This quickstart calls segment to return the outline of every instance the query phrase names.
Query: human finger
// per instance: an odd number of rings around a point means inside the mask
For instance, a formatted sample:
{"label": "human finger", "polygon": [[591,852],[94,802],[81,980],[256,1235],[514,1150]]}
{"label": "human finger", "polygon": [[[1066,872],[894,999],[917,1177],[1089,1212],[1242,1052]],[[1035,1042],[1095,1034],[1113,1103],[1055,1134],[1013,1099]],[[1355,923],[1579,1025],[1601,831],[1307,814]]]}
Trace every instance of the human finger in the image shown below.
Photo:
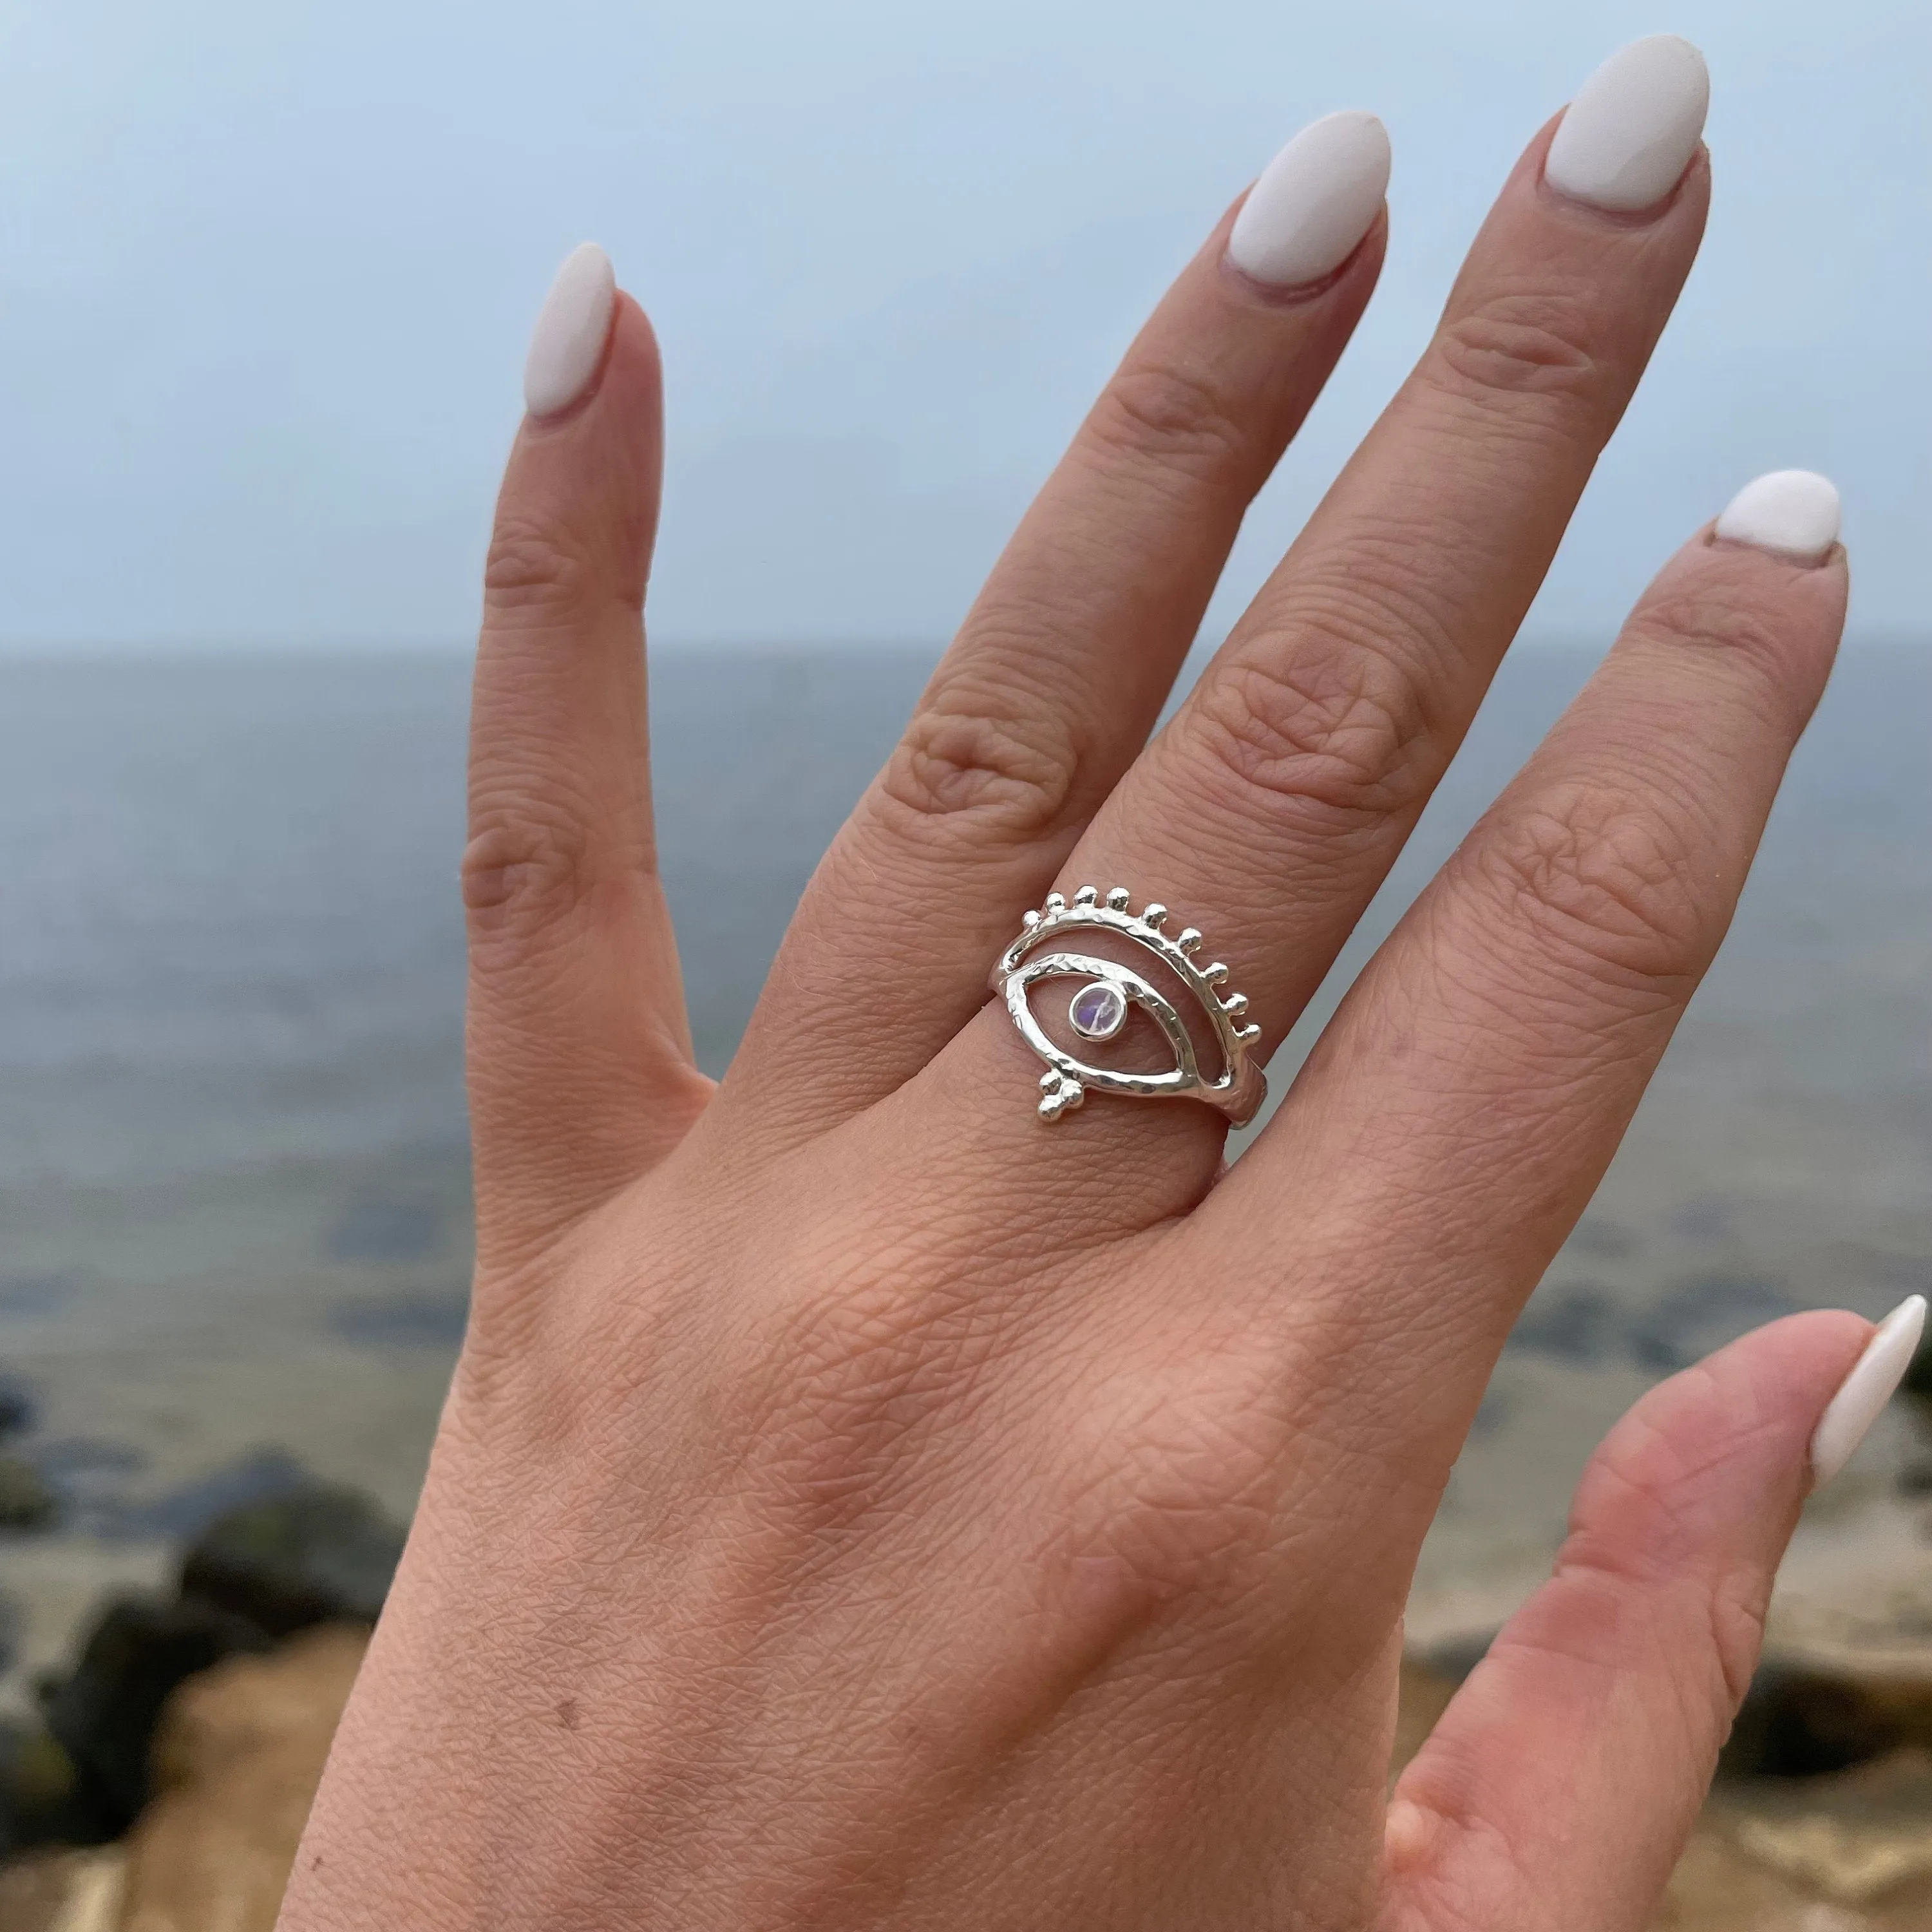
{"label": "human finger", "polygon": [[[1664,53],[1606,92],[1594,80],[1559,123],[1530,144],[1476,239],[1431,342],[1412,373],[1169,726],[1122,782],[1076,850],[1064,878],[1173,908],[1172,924],[1202,931],[1242,996],[1251,1054],[1264,1057],[1311,997],[1409,835],[1543,578],[1582,489],[1634,392],[1694,259],[1703,226],[1708,175],[1700,146],[1704,70],[1694,48],[1666,37]],[[1148,1110],[1106,1106],[1064,1123],[1057,1152],[1086,1166],[1102,1139],[1133,1214],[1158,1219],[1197,1199],[1219,1163],[1222,1124],[1204,1108]],[[1563,171],[1563,129],[1604,148],[1604,128],[1652,159],[1648,205],[1632,212],[1628,167]],[[1016,1045],[998,1012],[976,1029],[1010,1089]]]}
{"label": "human finger", "polygon": [[508,463],[491,541],[472,710],[469,838],[462,867],[470,941],[468,1070],[482,1248],[541,1235],[648,1165],[688,1126],[710,1088],[693,1063],[674,936],[656,867],[650,800],[641,606],[658,507],[662,436],[659,363],[651,328],[636,304],[618,293],[603,251],[586,244],[566,260],[536,328],[526,382],[528,411]]}
{"label": "human finger", "polygon": [[1497,1932],[1537,1932],[1555,1924],[1584,1932],[1636,1932],[1646,1924],[1690,1828],[1755,1665],[1774,1574],[1817,1466],[1808,1445],[1850,1396],[1861,1422],[1872,1419],[1868,1364],[1896,1387],[1924,1322],[1924,1300],[1914,1296],[1880,1329],[1841,1310],[1796,1315],[1750,1334],[1650,1391],[1613,1430],[1583,1474],[1553,1577],[1501,1631],[1398,1782],[1388,1815],[1385,1932],[1421,1932],[1478,1923]]}
{"label": "human finger", "polygon": [[[1589,1198],[1730,920],[1787,760],[1823,688],[1842,623],[1847,587],[1834,492],[1824,478],[1788,472],[1753,484],[1663,570],[1584,692],[1408,913],[1346,998],[1270,1125],[1196,1216],[1200,1239],[1224,1243],[1223,1267],[1354,1391],[1354,1432],[1378,1460],[1448,1470],[1510,1324]],[[1302,1272],[1294,1296],[1280,1296],[1268,1261],[1292,1229]]]}
{"label": "human finger", "polygon": [[923,1065],[984,1000],[986,963],[1022,908],[1043,891],[1082,828],[1143,744],[1194,634],[1246,508],[1319,393],[1369,297],[1381,263],[1388,138],[1373,116],[1344,112],[1315,123],[1292,140],[1183,273],[1140,332],[1014,536],[932,679],[889,764],[859,804],[806,892],[730,1084],[754,1084],[766,1106],[809,1118],[836,1118],[888,1090]]}

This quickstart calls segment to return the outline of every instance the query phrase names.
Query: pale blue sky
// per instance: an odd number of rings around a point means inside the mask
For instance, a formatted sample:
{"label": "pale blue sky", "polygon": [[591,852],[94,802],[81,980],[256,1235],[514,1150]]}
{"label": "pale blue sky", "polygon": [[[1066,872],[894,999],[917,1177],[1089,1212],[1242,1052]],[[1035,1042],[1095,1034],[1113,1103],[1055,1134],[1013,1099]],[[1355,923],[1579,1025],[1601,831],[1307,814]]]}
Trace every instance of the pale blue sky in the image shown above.
{"label": "pale blue sky", "polygon": [[1531,628],[1600,637],[1662,556],[1754,472],[1787,464],[1823,468],[1842,484],[1864,630],[1924,627],[1929,483],[1928,26],[1922,0],[1682,0],[1671,9],[1562,0],[1360,0],[1318,8],[1286,0],[8,0],[0,78],[0,316],[11,389],[0,526],[0,641],[70,643],[466,641],[496,472],[514,424],[524,338],[556,260],[580,238],[600,240],[660,326],[670,379],[670,477],[652,621],[664,640],[942,638],[1138,317],[1228,200],[1303,121],[1339,106],[1380,112],[1395,144],[1390,264],[1361,336],[1250,524],[1210,628],[1223,627],[1414,356],[1485,204],[1522,141],[1607,51],[1636,34],[1668,28],[1696,39],[1711,61],[1716,206],[1704,256],[1637,404],[1587,498]]}

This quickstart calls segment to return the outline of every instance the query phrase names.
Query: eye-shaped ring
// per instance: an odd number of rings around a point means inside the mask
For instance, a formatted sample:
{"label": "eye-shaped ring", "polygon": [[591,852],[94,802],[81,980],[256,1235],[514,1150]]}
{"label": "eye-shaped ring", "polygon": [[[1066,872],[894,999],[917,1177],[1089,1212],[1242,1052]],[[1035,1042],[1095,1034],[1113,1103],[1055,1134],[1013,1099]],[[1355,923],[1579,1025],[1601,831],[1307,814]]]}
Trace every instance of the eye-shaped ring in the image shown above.
{"label": "eye-shaped ring", "polygon": [[[1162,929],[1168,909],[1151,903],[1137,916],[1129,912],[1130,894],[1124,887],[1112,889],[1102,904],[1096,889],[1083,886],[1070,903],[1060,893],[1049,895],[1042,910],[1024,914],[1022,932],[998,960],[989,978],[1024,1040],[1049,1069],[1041,1081],[1040,1115],[1048,1122],[1082,1104],[1090,1090],[1143,1099],[1192,1097],[1214,1106],[1238,1127],[1253,1118],[1266,1094],[1264,1076],[1248,1059],[1248,1048],[1261,1029],[1240,1022],[1247,1002],[1240,993],[1220,993],[1228,968],[1218,962],[1202,968],[1194,962],[1203,936],[1191,927],[1171,938]],[[1043,1030],[1032,1008],[1030,988],[1040,982],[1063,977],[1082,981],[1069,1004],[1069,1023],[1083,1037],[1101,1041],[1118,1034],[1136,1005],[1156,1022],[1172,1048],[1175,1064],[1166,1071],[1150,1073],[1119,1072],[1088,1064],[1060,1048]],[[1193,995],[1213,1030],[1222,1064],[1213,1080],[1202,1075],[1192,1037],[1174,1005],[1148,981],[1124,965],[1078,952],[1057,950],[1033,956],[1046,940],[1084,929],[1117,932],[1159,958]]]}

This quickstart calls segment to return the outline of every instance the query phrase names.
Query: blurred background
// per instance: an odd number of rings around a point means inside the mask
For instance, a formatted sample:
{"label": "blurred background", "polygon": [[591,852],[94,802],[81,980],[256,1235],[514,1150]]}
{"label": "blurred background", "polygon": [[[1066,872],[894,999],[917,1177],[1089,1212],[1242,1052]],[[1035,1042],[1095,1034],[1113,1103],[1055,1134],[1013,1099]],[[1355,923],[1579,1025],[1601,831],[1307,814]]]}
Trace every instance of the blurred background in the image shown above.
{"label": "blurred background", "polygon": [[[1926,610],[1932,33],[1916,0],[1682,0],[1671,15],[1614,4],[987,0],[967,8],[506,0],[8,0],[0,92],[0,336],[13,376],[0,508],[0,1835],[112,1835],[139,1807],[154,1708],[109,1750],[87,1726],[130,1694],[74,1666],[115,1591],[150,1592],[122,1630],[227,1654],[178,1590],[182,1552],[252,1507],[308,1494],[340,1607],[362,1605],[412,1504],[463,1319],[469,1258],[457,891],[467,666],[491,496],[516,418],[524,340],[555,266],[579,240],[602,242],[660,330],[669,384],[667,503],[650,603],[662,842],[704,1059],[722,1069],[798,891],[1010,530],[1141,317],[1232,198],[1306,119],[1342,106],[1379,112],[1395,146],[1389,264],[1358,339],[1249,524],[1202,643],[1223,632],[1417,354],[1489,199],[1527,138],[1623,40],[1665,28],[1696,40],[1712,66],[1715,203],[1700,265],[1475,734],[1331,986],[1277,1064],[1292,1067],[1352,971],[1583,678],[1657,564],[1754,473],[1788,465],[1824,470],[1843,489],[1856,597],[1842,668],[1795,768],[1733,934],[1596,1204],[1523,1318],[1424,1556],[1410,1620],[1418,1650],[1450,1671],[1543,1571],[1589,1447],[1643,1385],[1748,1326],[1814,1302],[1880,1312],[1932,1282],[1932,645]],[[1774,1658],[1812,1702],[1770,1706],[1759,1768],[1844,1777],[1932,1741],[1932,1585],[1922,1517],[1932,1474],[1904,1405],[1802,1529],[1773,1622]],[[1931,1922],[1932,1758],[1877,1854],[1751,1853],[1834,1918],[1804,1932]],[[40,1796],[5,1808],[35,1750]]]}

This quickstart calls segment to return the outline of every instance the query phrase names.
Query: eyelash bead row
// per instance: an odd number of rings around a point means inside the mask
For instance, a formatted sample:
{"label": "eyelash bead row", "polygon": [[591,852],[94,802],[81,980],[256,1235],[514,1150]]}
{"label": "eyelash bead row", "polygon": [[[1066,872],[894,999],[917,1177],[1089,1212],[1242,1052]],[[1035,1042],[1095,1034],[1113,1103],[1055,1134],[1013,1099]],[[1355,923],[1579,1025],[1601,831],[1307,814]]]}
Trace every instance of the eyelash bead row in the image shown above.
{"label": "eyelash bead row", "polygon": [[[990,976],[1023,1038],[1047,1066],[1038,1112],[1048,1122],[1082,1105],[1090,1090],[1134,1098],[1196,1098],[1215,1106],[1238,1126],[1252,1118],[1265,1096],[1265,1080],[1247,1055],[1261,1029],[1244,1018],[1248,1002],[1238,992],[1220,990],[1229,975],[1225,963],[1197,964],[1204,936],[1192,926],[1168,934],[1168,908],[1152,902],[1135,916],[1128,888],[1114,886],[1102,897],[1096,888],[1085,885],[1069,899],[1057,892],[1023,916],[1020,935],[1003,952]],[[1069,1022],[1082,1037],[1105,1040],[1120,1031],[1132,1005],[1148,1011],[1167,1036],[1176,1059],[1172,1070],[1153,1075],[1121,1072],[1090,1064],[1061,1048],[1044,1031],[1031,1009],[1030,988],[1043,980],[1072,976],[1084,980],[1070,1004]],[[1223,1062],[1220,1076],[1210,1080],[1201,1072],[1191,1036],[1170,1001],[1142,976],[1113,961],[1075,953],[1040,953],[1046,942],[1085,929],[1118,933],[1161,961],[1192,995],[1214,1034]]]}

